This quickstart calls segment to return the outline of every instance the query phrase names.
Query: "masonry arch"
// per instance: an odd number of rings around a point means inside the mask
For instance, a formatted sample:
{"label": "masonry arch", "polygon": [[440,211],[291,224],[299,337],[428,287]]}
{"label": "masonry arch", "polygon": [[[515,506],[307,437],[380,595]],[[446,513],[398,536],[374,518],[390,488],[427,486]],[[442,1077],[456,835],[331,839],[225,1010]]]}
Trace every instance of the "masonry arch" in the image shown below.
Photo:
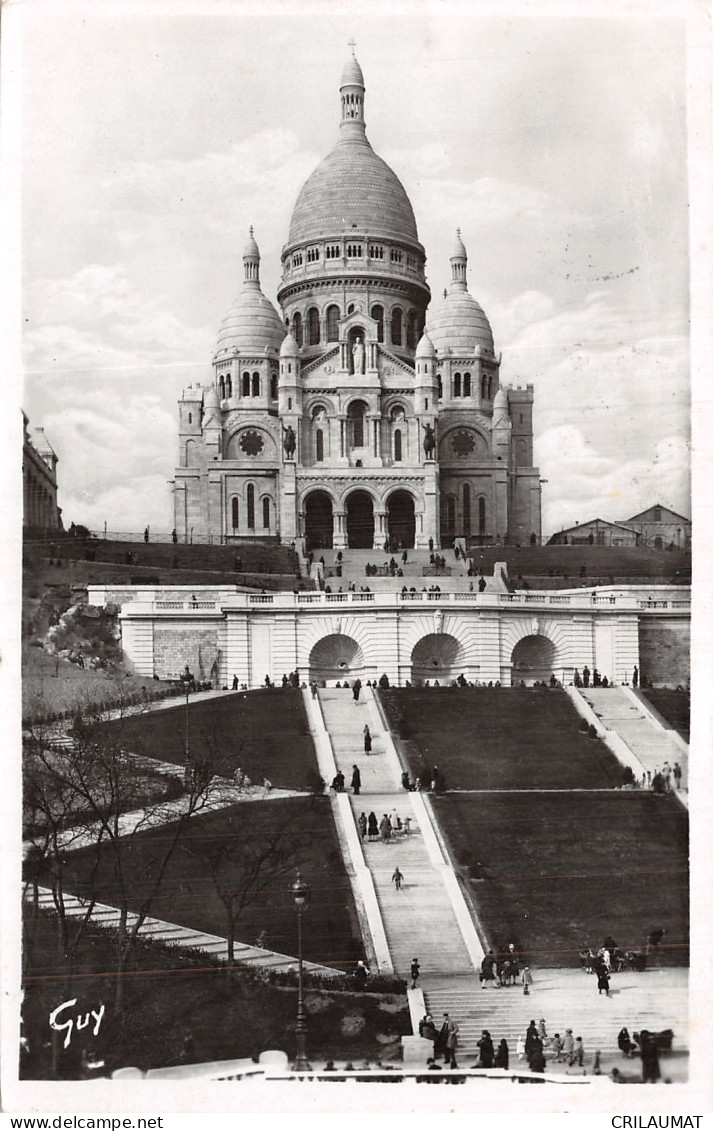
{"label": "masonry arch", "polygon": [[306,497],[304,501],[305,529],[306,548],[308,552],[317,548],[331,548],[333,543],[333,502],[329,493],[323,490],[313,490]]}
{"label": "masonry arch", "polygon": [[399,549],[410,549],[414,547],[416,526],[415,511],[415,500],[410,492],[402,489],[392,491],[387,500],[387,524],[390,543]]}
{"label": "masonry arch", "polygon": [[523,682],[527,685],[539,681],[548,682],[553,674],[557,675],[556,661],[557,657],[557,652],[554,642],[544,635],[537,633],[522,637],[517,643],[512,651],[511,660],[512,681],[514,685]]}
{"label": "masonry arch", "polygon": [[363,490],[355,490],[346,497],[346,505],[347,543],[350,549],[373,548],[374,540],[374,509],[373,500],[370,494]]}
{"label": "masonry arch", "polygon": [[364,677],[364,657],[358,642],[350,636],[340,633],[335,633],[322,638],[312,647],[309,658],[309,680],[318,684],[328,684],[346,680],[351,684],[355,679]]}
{"label": "masonry arch", "polygon": [[411,658],[411,678],[413,683],[438,680],[441,685],[449,684],[463,672],[464,668],[462,645],[455,637],[447,633],[431,633],[421,638],[413,648]]}

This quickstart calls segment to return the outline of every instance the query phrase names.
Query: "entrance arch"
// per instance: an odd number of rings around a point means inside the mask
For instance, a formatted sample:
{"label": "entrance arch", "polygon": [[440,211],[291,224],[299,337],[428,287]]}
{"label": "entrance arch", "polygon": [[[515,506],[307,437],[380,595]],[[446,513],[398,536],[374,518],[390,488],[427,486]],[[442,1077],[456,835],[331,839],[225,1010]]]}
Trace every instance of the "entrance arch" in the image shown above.
{"label": "entrance arch", "polygon": [[347,680],[351,683],[355,678],[364,676],[364,660],[362,651],[357,642],[349,636],[340,633],[326,636],[319,640],[311,650],[309,660],[309,682],[326,683]]}
{"label": "entrance arch", "polygon": [[414,500],[411,494],[405,490],[397,490],[390,495],[387,501],[387,519],[389,539],[395,550],[413,548],[415,544],[415,511]]}
{"label": "entrance arch", "polygon": [[373,549],[374,531],[374,519],[373,500],[367,492],[362,490],[358,490],[351,493],[346,501],[347,539],[348,547],[352,549],[364,548]]}
{"label": "entrance arch", "polygon": [[536,681],[547,682],[555,672],[556,651],[554,643],[543,635],[536,634],[524,637],[516,644],[511,656],[512,668],[512,684],[523,682],[530,684]]}
{"label": "entrance arch", "polygon": [[316,548],[331,548],[333,533],[333,514],[332,499],[325,490],[314,490],[306,497],[304,510],[305,516],[305,533],[306,547],[308,552]]}
{"label": "entrance arch", "polygon": [[463,672],[462,649],[458,640],[449,634],[439,633],[424,636],[414,647],[411,658],[412,668],[412,682],[417,683],[438,680],[441,685],[449,684]]}

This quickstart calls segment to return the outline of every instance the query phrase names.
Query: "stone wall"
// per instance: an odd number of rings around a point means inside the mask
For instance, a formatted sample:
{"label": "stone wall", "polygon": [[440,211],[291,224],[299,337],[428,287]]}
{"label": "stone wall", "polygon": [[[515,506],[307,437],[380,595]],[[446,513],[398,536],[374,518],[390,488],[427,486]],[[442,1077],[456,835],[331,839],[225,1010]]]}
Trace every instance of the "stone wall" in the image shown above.
{"label": "stone wall", "polygon": [[163,678],[183,672],[187,663],[196,680],[209,680],[211,676],[211,668],[218,655],[218,624],[208,625],[195,623],[189,626],[155,623],[154,628],[154,669],[158,677]]}
{"label": "stone wall", "polygon": [[639,648],[641,677],[655,686],[685,686],[690,677],[690,623],[688,619],[681,618],[661,620],[653,618],[639,618]]}

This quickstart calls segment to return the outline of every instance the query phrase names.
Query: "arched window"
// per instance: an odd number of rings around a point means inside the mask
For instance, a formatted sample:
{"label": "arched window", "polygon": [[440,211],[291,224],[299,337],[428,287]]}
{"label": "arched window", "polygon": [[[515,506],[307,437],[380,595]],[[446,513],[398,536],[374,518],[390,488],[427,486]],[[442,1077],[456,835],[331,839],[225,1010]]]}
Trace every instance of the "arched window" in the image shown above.
{"label": "arched window", "polygon": [[493,393],[494,380],[494,376],[490,375],[488,378],[488,399],[492,399]]}
{"label": "arched window", "polygon": [[225,378],[226,396],[229,400],[232,396],[232,376],[228,373]]}
{"label": "arched window", "polygon": [[260,396],[260,377],[258,372],[253,372],[252,377],[252,396],[256,397]]}
{"label": "arched window", "polygon": [[263,529],[269,529],[270,525],[270,498],[266,496],[263,500]]}
{"label": "arched window", "polygon": [[463,376],[463,397],[471,397],[471,374],[467,371]]}
{"label": "arched window", "polygon": [[411,349],[415,349],[417,344],[416,338],[417,316],[416,311],[412,310],[408,313],[407,324],[407,347]]}
{"label": "arched window", "polygon": [[396,429],[394,433],[394,462],[402,462],[402,433],[400,429]]}
{"label": "arched window", "polygon": [[398,346],[402,346],[403,322],[402,312],[398,307],[392,311],[391,326],[391,343]]}
{"label": "arched window", "polygon": [[383,343],[384,337],[384,310],[382,305],[378,304],[371,307],[371,317],[377,322],[377,340],[379,343]]}
{"label": "arched window", "polygon": [[443,397],[443,390],[442,375],[438,373],[437,377],[438,397],[440,399],[444,398]]}
{"label": "arched window", "polygon": [[315,345],[320,343],[320,336],[319,313],[316,307],[311,307],[307,314],[307,327],[308,345]]}
{"label": "arched window", "polygon": [[232,519],[232,525],[233,531],[239,527],[239,499],[234,496],[231,503]]}
{"label": "arched window", "polygon": [[242,396],[247,398],[250,394],[250,376],[248,372],[243,372],[242,377]]}
{"label": "arched window", "polygon": [[449,532],[453,532],[455,528],[456,501],[454,496],[448,495],[446,501],[446,528]]}
{"label": "arched window", "polygon": [[324,438],[322,428],[317,428],[315,435],[315,458],[318,463],[324,460]]}
{"label": "arched window", "polygon": [[188,414],[188,423],[189,425],[192,424],[192,414],[190,411]]}
{"label": "arched window", "polygon": [[293,331],[293,335],[298,346],[302,348],[303,342],[303,334],[302,319],[300,314],[296,313],[293,318],[293,322],[292,327]]}
{"label": "arched window", "polygon": [[338,324],[340,312],[338,306],[334,305],[330,305],[327,309],[326,316],[326,332],[327,342],[338,341]]}
{"label": "arched window", "polygon": [[481,495],[478,500],[478,516],[479,534],[484,536],[486,529],[486,499]]}
{"label": "arched window", "polygon": [[463,533],[467,535],[471,533],[471,492],[469,483],[463,484]]}
{"label": "arched window", "polygon": [[350,404],[348,410],[348,417],[351,427],[351,443],[353,448],[363,448],[365,444],[365,433],[364,420],[366,409],[365,403],[361,401],[355,401]]}
{"label": "arched window", "polygon": [[219,378],[219,390],[220,398],[223,399],[225,398],[225,387],[224,376],[221,374]]}
{"label": "arched window", "polygon": [[461,397],[461,374],[458,372],[454,374],[453,381],[453,397]]}
{"label": "arched window", "polygon": [[249,529],[254,529],[255,525],[255,489],[253,484],[249,484],[247,488],[247,525]]}
{"label": "arched window", "polygon": [[273,373],[270,379],[270,395],[272,400],[277,399],[278,395],[278,380],[277,375]]}

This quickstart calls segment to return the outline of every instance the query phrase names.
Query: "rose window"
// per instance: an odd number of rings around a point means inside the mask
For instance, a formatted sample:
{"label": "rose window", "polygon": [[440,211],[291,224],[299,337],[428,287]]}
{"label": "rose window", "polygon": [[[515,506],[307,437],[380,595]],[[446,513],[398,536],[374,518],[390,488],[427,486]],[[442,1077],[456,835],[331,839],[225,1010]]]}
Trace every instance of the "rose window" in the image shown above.
{"label": "rose window", "polygon": [[463,457],[470,455],[473,451],[475,447],[475,439],[472,432],[462,429],[456,432],[452,438],[451,443],[451,449],[456,456]]}
{"label": "rose window", "polygon": [[245,454],[251,456],[256,456],[260,454],[264,447],[264,442],[262,437],[256,430],[246,430],[240,438],[240,447]]}

